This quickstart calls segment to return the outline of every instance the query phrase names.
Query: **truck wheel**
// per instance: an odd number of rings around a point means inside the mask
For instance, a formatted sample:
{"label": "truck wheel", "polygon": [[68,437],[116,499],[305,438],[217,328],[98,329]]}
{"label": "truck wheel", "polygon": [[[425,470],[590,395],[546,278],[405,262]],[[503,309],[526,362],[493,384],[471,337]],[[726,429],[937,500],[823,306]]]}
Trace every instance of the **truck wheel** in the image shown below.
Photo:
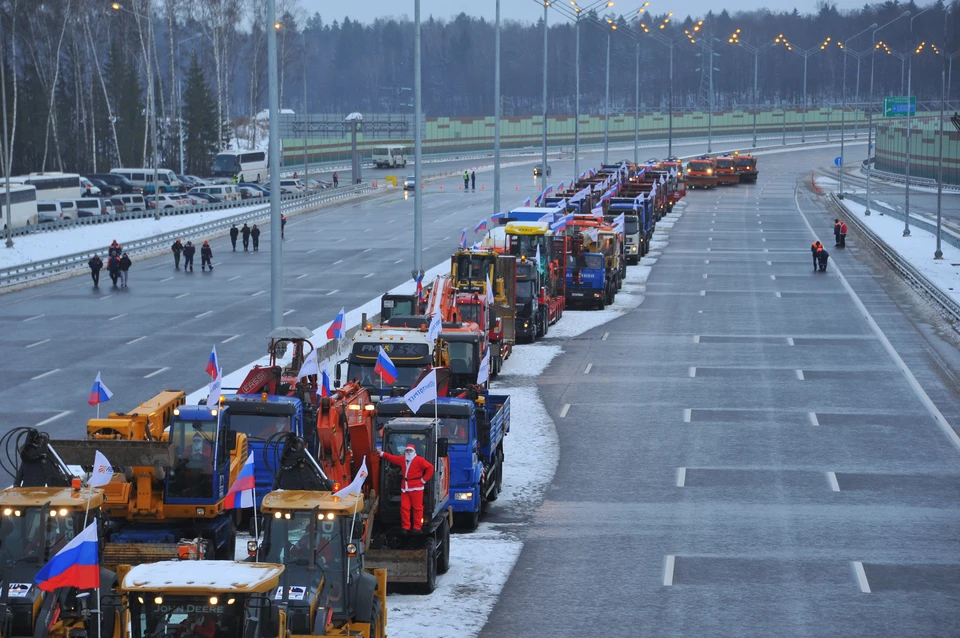
{"label": "truck wheel", "polygon": [[605,309],[606,305],[605,297],[602,297],[597,303],[597,309],[601,311]]}
{"label": "truck wheel", "polygon": [[426,551],[427,569],[426,580],[421,587],[423,594],[431,594],[436,588],[437,565],[438,561],[437,552],[437,544],[435,538],[431,538],[427,540]]}
{"label": "truck wheel", "polygon": [[455,524],[457,528],[466,531],[475,531],[479,525],[479,511],[475,512],[457,513],[455,515]]}
{"label": "truck wheel", "polygon": [[437,573],[444,574],[449,570],[450,562],[450,526],[448,518],[444,518],[440,528],[440,539],[441,547],[437,562]]}
{"label": "truck wheel", "polygon": [[497,468],[494,474],[494,487],[487,499],[488,502],[494,502],[499,498],[499,494],[502,490],[502,459],[499,459],[499,452],[498,455],[498,461]]}
{"label": "truck wheel", "polygon": [[372,608],[370,618],[370,629],[369,638],[381,638],[382,634],[382,617],[383,613],[381,600],[375,597],[372,604]]}

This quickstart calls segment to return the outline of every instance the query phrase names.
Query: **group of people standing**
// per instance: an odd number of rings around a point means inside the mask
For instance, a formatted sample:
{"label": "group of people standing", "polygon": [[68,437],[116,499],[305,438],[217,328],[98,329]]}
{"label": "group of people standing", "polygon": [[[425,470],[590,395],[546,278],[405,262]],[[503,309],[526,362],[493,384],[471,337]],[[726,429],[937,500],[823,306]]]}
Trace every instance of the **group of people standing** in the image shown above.
{"label": "group of people standing", "polygon": [[464,186],[465,191],[471,188],[472,183],[472,190],[475,190],[476,178],[475,170],[468,173],[465,169],[463,174]]}
{"label": "group of people standing", "polygon": [[[811,245],[811,251],[813,258],[813,266],[814,272],[824,272],[826,271],[829,254],[823,246],[824,245],[818,240]],[[846,237],[848,230],[847,224],[838,219],[835,219],[834,230],[836,248],[845,248],[846,244]]]}
{"label": "group of people standing", "polygon": [[236,251],[238,237],[242,237],[242,245],[244,251],[248,251],[251,239],[253,243],[253,249],[255,252],[259,250],[259,240],[261,232],[257,224],[253,224],[252,229],[245,222],[242,227],[238,229],[235,223],[231,227],[229,233],[233,251]]}
{"label": "group of people standing", "polygon": [[[182,255],[184,261],[184,272],[193,272],[194,259],[196,252],[196,247],[189,239],[184,246],[180,238],[177,238],[171,247],[174,256],[175,268],[180,270],[180,260]],[[203,272],[209,267],[211,273],[213,269],[212,259],[213,255],[209,241],[205,240],[202,244],[201,249],[201,264]]]}
{"label": "group of people standing", "polygon": [[[126,253],[122,250],[122,246],[114,238],[108,249],[108,258],[106,266],[114,288],[127,288],[128,274],[133,262]],[[94,287],[99,289],[99,281],[100,271],[104,268],[104,263],[97,253],[88,262]]]}

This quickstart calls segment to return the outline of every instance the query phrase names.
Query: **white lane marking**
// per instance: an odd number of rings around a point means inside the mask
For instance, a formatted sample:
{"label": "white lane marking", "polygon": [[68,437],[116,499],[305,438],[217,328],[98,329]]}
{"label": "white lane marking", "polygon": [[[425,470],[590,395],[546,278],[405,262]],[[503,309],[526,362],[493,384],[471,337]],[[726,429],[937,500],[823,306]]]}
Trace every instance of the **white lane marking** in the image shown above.
{"label": "white lane marking", "polygon": [[362,253],[366,253],[371,251],[372,249],[373,248],[368,248],[364,250],[363,249]]}
{"label": "white lane marking", "polygon": [[146,336],[142,336],[137,338],[136,338],[127,342],[126,341],[126,345],[130,345],[145,339],[147,338]]}
{"label": "white lane marking", "polygon": [[221,344],[225,344],[238,338],[243,335],[238,334],[230,337],[222,341],[221,340]]}
{"label": "white lane marking", "polygon": [[261,294],[265,294],[266,292],[265,290],[261,290],[257,292],[252,294],[251,296],[254,297],[261,295]]}
{"label": "white lane marking", "polygon": [[795,370],[795,371],[797,379],[803,381],[804,379],[803,371],[799,369]]}
{"label": "white lane marking", "polygon": [[708,278],[708,274],[707,273],[703,273],[702,279],[706,279]]}
{"label": "white lane marking", "polygon": [[318,251],[320,249],[316,248],[314,249],[310,249],[312,250],[306,251],[305,255],[306,254],[311,254]]}
{"label": "white lane marking", "polygon": [[28,322],[41,318],[45,316],[45,314],[42,314],[30,317],[29,317],[22,320],[22,322]]}
{"label": "white lane marking", "polygon": [[592,363],[588,363],[590,364],[587,364],[584,370],[584,375],[589,374],[592,368]]}
{"label": "white lane marking", "polygon": [[697,368],[695,366],[691,366],[688,370],[688,375],[691,379],[696,377],[696,372]]}
{"label": "white lane marking", "polygon": [[861,561],[853,561],[854,568],[856,573],[859,585],[862,593],[872,593]]}
{"label": "white lane marking", "polygon": [[772,266],[772,261],[768,261],[765,263],[769,266]]}
{"label": "white lane marking", "polygon": [[403,262],[405,260],[401,259],[395,261],[394,264],[399,264]]}
{"label": "white lane marking", "polygon": [[214,311],[210,310],[199,314],[194,317],[196,318],[203,318],[212,315]]}
{"label": "white lane marking", "polygon": [[693,337],[693,341],[695,344],[699,344],[700,342],[700,335],[694,335]]}
{"label": "white lane marking", "polygon": [[128,316],[129,313],[125,313],[109,318],[108,321],[111,321],[122,318],[123,317]]}
{"label": "white lane marking", "polygon": [[675,555],[667,555],[665,560],[664,577],[663,582],[664,586],[673,586],[675,560]]}
{"label": "white lane marking", "polygon": [[688,408],[683,410],[683,422],[688,423],[690,423],[692,419],[692,409]]}
{"label": "white lane marking", "polygon": [[164,372],[170,369],[169,367],[164,367],[155,371],[144,376],[145,379],[151,378]]}
{"label": "white lane marking", "polygon": [[704,261],[705,264],[709,264],[711,260],[707,259],[705,260]]}
{"label": "white lane marking", "polygon": [[828,482],[833,492],[839,492],[840,488],[838,482],[835,472],[831,471],[826,472]]}
{"label": "white lane marking", "polygon": [[67,410],[59,413],[55,415],[40,422],[36,423],[34,427],[41,427],[72,413],[72,410]]}
{"label": "white lane marking", "polygon": [[38,380],[45,377],[49,376],[61,370],[59,369],[54,369],[47,372],[43,373],[42,373],[31,378],[31,380]]}
{"label": "white lane marking", "polygon": [[294,309],[289,309],[283,313],[283,316],[286,316],[297,311]]}
{"label": "white lane marking", "polygon": [[48,338],[41,341],[36,342],[25,346],[25,348],[29,349],[46,343],[52,341],[50,340],[52,339]]}
{"label": "white lane marking", "polygon": [[191,293],[187,292],[184,292],[186,293],[182,293],[179,295],[175,296],[175,299],[179,299],[189,295]]}
{"label": "white lane marking", "polygon": [[787,339],[786,337],[787,345],[791,346],[795,346],[794,339],[789,337]]}
{"label": "white lane marking", "polygon": [[295,278],[297,280],[307,277],[309,273],[305,273],[300,275]]}
{"label": "white lane marking", "polygon": [[362,278],[364,279],[369,278],[375,275],[375,273],[369,273]]}
{"label": "white lane marking", "polygon": [[704,296],[706,295],[706,291],[705,290],[701,290],[700,292],[700,296]]}
{"label": "white lane marking", "polygon": [[[860,312],[897,366],[905,376],[911,388],[951,442],[960,451],[960,437],[922,387],[919,382],[874,319],[835,263],[834,272]],[[797,189],[795,192],[795,205],[812,236],[816,237],[814,230],[800,208]]]}
{"label": "white lane marking", "polygon": [[562,409],[560,413],[560,418],[565,418],[570,407],[570,404],[565,404]]}
{"label": "white lane marking", "polygon": [[820,425],[817,417],[816,412],[809,412],[808,415],[811,425],[815,426],[819,426]]}
{"label": "white lane marking", "polygon": [[331,265],[337,265],[343,262],[345,260],[341,259],[336,261]]}
{"label": "white lane marking", "polygon": [[776,280],[776,276],[774,275],[770,275],[771,280]]}
{"label": "white lane marking", "polygon": [[232,277],[227,280],[229,283],[229,281],[233,281],[238,279],[242,276],[237,275],[239,276],[236,276]]}
{"label": "white lane marking", "polygon": [[338,289],[335,289],[331,291],[327,293],[326,292],[326,296],[330,296],[336,294],[338,291]]}
{"label": "white lane marking", "polygon": [[610,333],[609,332],[605,332],[607,333],[604,333],[601,339],[602,341],[606,341],[608,338]]}
{"label": "white lane marking", "polygon": [[780,298],[782,298],[782,296],[780,292],[775,292],[775,297]]}
{"label": "white lane marking", "polygon": [[677,471],[677,487],[685,487],[686,468],[681,466]]}
{"label": "white lane marking", "polygon": [[173,278],[175,277],[172,276],[159,280],[159,283],[161,283],[175,279]]}

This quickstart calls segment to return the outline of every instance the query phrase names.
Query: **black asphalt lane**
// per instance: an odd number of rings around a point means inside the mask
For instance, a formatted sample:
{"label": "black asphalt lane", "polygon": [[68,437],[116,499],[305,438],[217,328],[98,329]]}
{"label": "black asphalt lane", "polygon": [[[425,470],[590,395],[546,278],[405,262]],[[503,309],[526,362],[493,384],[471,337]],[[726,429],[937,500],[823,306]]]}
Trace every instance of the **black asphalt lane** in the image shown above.
{"label": "black asphalt lane", "polygon": [[[960,506],[960,449],[940,426],[836,273],[836,265],[927,395],[953,426],[960,424],[957,347],[928,306],[887,271],[883,262],[850,237],[845,253],[828,242],[834,213],[809,192],[810,171],[830,163],[836,151],[820,150],[769,156],[761,161],[759,184],[693,193],[647,283],[646,299],[635,311],[575,339],[558,340],[564,350],[540,379],[540,392],[560,434],[560,465],[544,500],[521,533],[525,547],[481,636],[524,634],[534,636],[960,636],[957,600],[960,593]],[[833,254],[827,274],[814,274],[809,247],[813,239],[807,219]]]}

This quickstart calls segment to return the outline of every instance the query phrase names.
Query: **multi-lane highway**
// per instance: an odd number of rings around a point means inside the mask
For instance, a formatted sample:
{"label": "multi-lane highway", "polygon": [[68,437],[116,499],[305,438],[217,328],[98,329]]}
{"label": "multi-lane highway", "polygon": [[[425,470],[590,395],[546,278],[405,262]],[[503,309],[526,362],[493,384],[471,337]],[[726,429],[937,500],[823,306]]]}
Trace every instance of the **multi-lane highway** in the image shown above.
{"label": "multi-lane highway", "polygon": [[[835,149],[765,156],[761,159],[759,184],[692,194],[646,284],[646,298],[637,309],[576,339],[557,340],[564,350],[539,380],[539,390],[560,434],[560,464],[551,486],[521,532],[524,550],[482,634],[661,636],[952,636],[960,634],[956,603],[960,590],[960,504],[960,443],[954,428],[960,424],[960,366],[955,335],[852,234],[845,251],[834,249],[830,229],[834,215],[809,188],[810,171],[831,163]],[[833,255],[827,274],[814,274],[809,246],[819,236]]]}

